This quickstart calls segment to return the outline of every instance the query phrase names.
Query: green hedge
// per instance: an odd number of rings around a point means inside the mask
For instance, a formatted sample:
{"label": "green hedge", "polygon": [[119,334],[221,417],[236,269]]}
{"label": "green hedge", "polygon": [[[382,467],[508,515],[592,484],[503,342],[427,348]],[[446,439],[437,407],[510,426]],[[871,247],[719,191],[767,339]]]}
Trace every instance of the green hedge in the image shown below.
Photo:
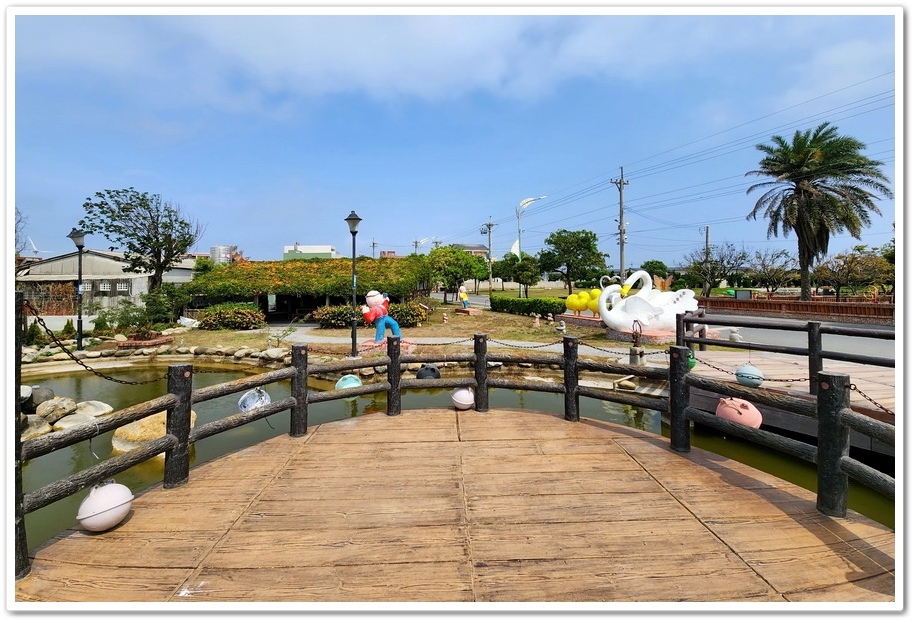
{"label": "green hedge", "polygon": [[[309,319],[315,321],[320,329],[343,328],[350,328],[353,317],[353,311],[351,305],[327,306],[319,308],[309,315]],[[402,328],[415,327],[428,320],[428,311],[420,304],[416,302],[391,303],[389,307],[389,314]],[[358,327],[367,325],[359,312],[358,319]]]}
{"label": "green hedge", "polygon": [[266,320],[264,314],[256,304],[250,303],[225,303],[211,306],[200,311],[198,315],[198,328],[205,330],[219,330],[223,329],[244,330],[257,329],[263,327]]}
{"label": "green hedge", "polygon": [[555,316],[566,312],[566,300],[554,297],[538,298],[519,298],[490,295],[490,309],[497,312],[525,315],[540,314],[541,317],[546,317],[548,313]]}

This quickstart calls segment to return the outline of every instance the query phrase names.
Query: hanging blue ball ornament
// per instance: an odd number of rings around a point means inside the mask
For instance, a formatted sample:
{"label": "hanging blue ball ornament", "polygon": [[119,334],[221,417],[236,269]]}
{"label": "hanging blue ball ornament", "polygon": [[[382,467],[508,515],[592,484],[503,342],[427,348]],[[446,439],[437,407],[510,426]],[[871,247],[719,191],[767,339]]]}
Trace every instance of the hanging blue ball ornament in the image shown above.
{"label": "hanging blue ball ornament", "polygon": [[735,375],[738,382],[742,385],[752,387],[758,387],[764,382],[764,377],[761,371],[751,364],[744,364],[736,370]]}

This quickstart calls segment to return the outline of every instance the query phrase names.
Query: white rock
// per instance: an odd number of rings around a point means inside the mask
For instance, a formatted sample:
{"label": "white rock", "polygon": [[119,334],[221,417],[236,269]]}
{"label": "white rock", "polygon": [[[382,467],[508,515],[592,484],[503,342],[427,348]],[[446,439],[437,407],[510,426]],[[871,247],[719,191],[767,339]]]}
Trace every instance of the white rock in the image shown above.
{"label": "white rock", "polygon": [[53,427],[52,425],[53,430],[62,430],[89,422],[94,422],[95,418],[90,415],[78,413],[72,413],[72,414],[65,416],[54,422]]}
{"label": "white rock", "polygon": [[93,417],[100,417],[112,413],[114,409],[111,405],[100,401],[91,400],[78,403],[74,414],[85,415]]}

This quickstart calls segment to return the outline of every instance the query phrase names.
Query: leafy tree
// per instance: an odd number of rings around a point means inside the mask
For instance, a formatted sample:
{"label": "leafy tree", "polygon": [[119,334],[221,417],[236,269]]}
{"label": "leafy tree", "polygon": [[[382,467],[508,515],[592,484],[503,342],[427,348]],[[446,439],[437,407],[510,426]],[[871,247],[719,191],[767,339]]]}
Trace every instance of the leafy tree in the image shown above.
{"label": "leafy tree", "polygon": [[688,268],[688,273],[702,283],[702,296],[706,297],[710,296],[712,288],[717,284],[745,266],[748,260],[748,254],[744,249],[738,250],[730,242],[720,245],[712,245],[707,252],[705,247],[696,249],[685,255],[684,263]]}
{"label": "leafy tree", "polygon": [[524,297],[528,298],[529,287],[537,284],[541,277],[541,272],[539,262],[535,257],[522,252],[522,256],[515,266],[515,273],[514,280],[523,286],[524,292]]}
{"label": "leafy tree", "polygon": [[123,250],[126,263],[125,272],[151,273],[149,291],[161,288],[163,274],[173,267],[201,236],[204,229],[198,224],[190,221],[183,215],[179,206],[161,202],[160,196],[138,191],[132,188],[99,192],[84,201],[83,207],[87,216],[78,223],[87,235],[101,233],[112,245],[109,250]]}
{"label": "leafy tree", "polygon": [[753,282],[763,286],[768,293],[772,293],[796,279],[797,263],[786,250],[768,250],[754,251],[754,257],[750,261],[749,276]]}
{"label": "leafy tree", "polygon": [[605,262],[606,254],[599,252],[597,245],[598,240],[595,232],[584,230],[570,231],[565,229],[561,229],[550,234],[545,240],[547,247],[538,253],[538,261],[542,272],[558,272],[566,285],[568,294],[572,294],[574,282],[579,279],[584,279],[596,270],[605,270]]}
{"label": "leafy tree", "polygon": [[195,264],[192,272],[195,276],[201,274],[206,273],[214,269],[216,265],[210,257],[198,256],[200,257],[195,258]]}
{"label": "leafy tree", "polygon": [[812,131],[796,131],[791,142],[780,136],[773,136],[771,144],[759,144],[755,147],[765,154],[757,169],[745,174],[773,178],[748,187],[747,194],[765,189],[747,218],[755,220],[760,212],[768,219],[768,237],[781,233],[787,237],[791,231],[797,236],[800,271],[801,300],[811,300],[810,269],[814,262],[827,254],[830,235],[846,230],[856,238],[860,237],[862,227],[870,225],[869,211],[881,214],[875,203],[876,193],[891,199],[892,193],[886,183],[888,179],[880,169],[882,162],[870,159],[861,154],[865,144],[853,138],[839,135],[836,127],[824,122]]}
{"label": "leafy tree", "polygon": [[648,260],[640,266],[640,269],[646,271],[650,276],[663,278],[667,278],[669,274],[667,265],[659,260]]}
{"label": "leafy tree", "polygon": [[493,276],[500,279],[502,283],[502,290],[505,290],[505,282],[512,281],[515,271],[515,267],[519,260],[518,256],[511,252],[505,254],[502,260],[494,261],[492,267]]}
{"label": "leafy tree", "polygon": [[454,245],[434,247],[428,254],[428,261],[433,275],[436,280],[443,284],[443,303],[447,302],[447,292],[457,292],[459,286],[465,281],[471,278],[474,272],[474,264],[472,260],[472,256],[463,249]]}
{"label": "leafy tree", "polygon": [[475,282],[475,294],[479,294],[479,285],[481,281],[489,278],[489,266],[486,259],[480,256],[470,256],[472,272],[471,275]]}

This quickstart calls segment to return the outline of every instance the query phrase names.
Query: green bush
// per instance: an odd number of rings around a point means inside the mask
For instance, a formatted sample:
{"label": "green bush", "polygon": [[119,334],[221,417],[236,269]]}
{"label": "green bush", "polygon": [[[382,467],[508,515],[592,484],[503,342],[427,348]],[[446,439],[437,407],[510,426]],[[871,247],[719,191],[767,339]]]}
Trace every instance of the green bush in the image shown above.
{"label": "green bush", "polygon": [[[309,318],[317,323],[318,327],[322,329],[343,328],[350,328],[353,317],[352,307],[348,305],[340,306],[327,306],[319,308],[310,314]],[[406,303],[391,303],[389,307],[389,315],[403,328],[415,327],[428,320],[429,314],[428,309],[418,302],[413,301]],[[367,326],[361,312],[357,313],[358,326]]]}
{"label": "green bush", "polygon": [[[353,307],[346,305],[342,306],[325,306],[318,309],[308,315],[309,319],[314,320],[320,329],[346,328],[350,328],[354,315]],[[358,316],[358,326],[365,323],[360,313]]]}
{"label": "green bush", "polygon": [[566,300],[554,297],[536,298],[519,298],[490,295],[490,309],[497,312],[525,315],[538,314],[545,318],[549,312],[555,316],[564,313],[566,309]]}
{"label": "green bush", "polygon": [[397,321],[400,327],[415,327],[428,320],[428,309],[416,301],[407,303],[392,303],[389,307],[389,315]]}
{"label": "green bush", "polygon": [[108,314],[100,313],[93,321],[93,333],[98,333],[103,334],[111,331],[111,326],[109,325]]}
{"label": "green bush", "polygon": [[24,336],[24,345],[43,346],[49,342],[49,339],[47,335],[40,327],[37,320],[34,320],[29,326]]}
{"label": "green bush", "polygon": [[266,320],[264,314],[256,304],[250,303],[223,303],[203,309],[198,315],[198,328],[205,330],[218,330],[222,329],[247,330],[260,328],[264,326]]}
{"label": "green bush", "polygon": [[76,330],[73,323],[72,319],[68,318],[63,328],[60,333],[60,336],[64,338],[71,338],[76,335]]}

